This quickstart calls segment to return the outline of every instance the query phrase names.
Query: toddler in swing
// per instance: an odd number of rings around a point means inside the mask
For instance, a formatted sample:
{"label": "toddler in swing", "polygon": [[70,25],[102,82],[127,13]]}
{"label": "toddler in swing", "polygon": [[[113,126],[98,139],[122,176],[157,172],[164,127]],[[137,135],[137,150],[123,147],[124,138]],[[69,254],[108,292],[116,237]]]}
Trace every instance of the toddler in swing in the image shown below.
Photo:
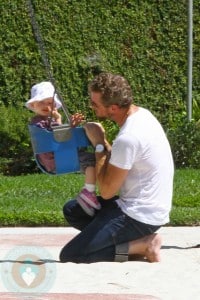
{"label": "toddler in swing", "polygon": [[[51,130],[51,126],[57,126],[62,124],[62,119],[61,115],[57,110],[63,106],[59,99],[57,94],[55,93],[55,89],[52,83],[47,81],[42,82],[34,85],[31,89],[31,98],[24,104],[27,108],[35,113],[34,117],[31,119],[30,124],[35,125],[41,128]],[[92,217],[95,213],[95,209],[100,210],[101,206],[97,199],[95,191],[96,189],[95,159],[95,154],[81,149],[78,152],[79,159],[81,172],[85,173],[85,183],[83,188],[77,196],[77,200],[79,204],[86,213]],[[55,167],[54,152],[44,153],[38,154],[37,158],[46,171],[50,173],[55,173]],[[79,125],[84,120],[84,116],[80,113],[76,113],[71,116],[71,126],[75,127]]]}

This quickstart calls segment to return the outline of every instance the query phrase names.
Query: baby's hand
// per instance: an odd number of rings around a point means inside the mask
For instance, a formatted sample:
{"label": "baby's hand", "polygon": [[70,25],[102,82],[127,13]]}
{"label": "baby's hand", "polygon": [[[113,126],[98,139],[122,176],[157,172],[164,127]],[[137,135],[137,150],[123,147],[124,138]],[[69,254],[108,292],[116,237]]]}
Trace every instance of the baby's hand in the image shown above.
{"label": "baby's hand", "polygon": [[77,113],[73,114],[70,118],[71,126],[74,127],[78,126],[79,125],[86,120],[85,119],[85,118],[83,114],[81,113]]}
{"label": "baby's hand", "polygon": [[52,112],[52,116],[58,124],[62,124],[62,119],[61,115],[57,110],[55,107]]}

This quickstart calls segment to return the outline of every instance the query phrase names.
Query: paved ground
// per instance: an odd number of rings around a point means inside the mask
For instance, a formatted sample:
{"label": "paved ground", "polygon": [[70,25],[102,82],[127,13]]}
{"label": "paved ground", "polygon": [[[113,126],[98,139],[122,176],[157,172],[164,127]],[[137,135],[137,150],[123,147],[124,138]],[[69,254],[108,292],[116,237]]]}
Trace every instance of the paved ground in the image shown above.
{"label": "paved ground", "polygon": [[58,259],[61,247],[74,236],[79,232],[71,228],[0,228],[0,299],[32,299],[83,300],[154,300],[158,299],[167,300],[200,300],[200,248],[194,246],[200,244],[200,227],[164,227],[159,231],[163,237],[163,244],[161,252],[162,258],[161,262],[152,264],[145,261],[137,261],[121,263],[109,263],[105,262],[89,264],[60,263]]}

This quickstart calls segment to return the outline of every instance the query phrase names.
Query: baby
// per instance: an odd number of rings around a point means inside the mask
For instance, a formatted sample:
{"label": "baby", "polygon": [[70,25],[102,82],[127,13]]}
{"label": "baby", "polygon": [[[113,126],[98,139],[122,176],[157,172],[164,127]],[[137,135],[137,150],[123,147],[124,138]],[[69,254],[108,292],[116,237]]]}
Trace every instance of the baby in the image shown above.
{"label": "baby", "polygon": [[[26,107],[35,113],[35,116],[31,119],[30,124],[35,125],[41,128],[52,130],[52,126],[61,125],[62,123],[62,119],[61,115],[57,110],[62,107],[62,104],[58,98],[54,87],[51,82],[45,81],[34,85],[31,89],[31,98],[25,104]],[[95,213],[95,209],[100,209],[101,206],[97,199],[95,191],[96,189],[95,161],[95,154],[81,150],[78,151],[81,171],[85,174],[85,183],[83,188],[76,198],[79,204],[88,215],[93,216]],[[45,169],[50,173],[55,173],[55,167],[54,152],[44,153],[38,154],[37,159]],[[75,113],[71,118],[71,126],[76,127],[84,120],[84,116],[79,113]]]}

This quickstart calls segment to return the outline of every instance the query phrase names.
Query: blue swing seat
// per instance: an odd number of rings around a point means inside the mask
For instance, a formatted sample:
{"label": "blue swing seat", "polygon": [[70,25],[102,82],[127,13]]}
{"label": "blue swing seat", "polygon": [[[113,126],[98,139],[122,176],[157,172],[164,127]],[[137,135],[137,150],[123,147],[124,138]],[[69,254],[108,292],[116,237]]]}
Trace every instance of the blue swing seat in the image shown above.
{"label": "blue swing seat", "polygon": [[91,144],[85,133],[84,129],[82,127],[78,127],[72,128],[68,125],[63,125],[52,127],[51,131],[46,129],[40,128],[35,125],[28,125],[29,131],[31,137],[31,141],[35,159],[38,166],[44,173],[51,174],[55,174],[46,171],[37,158],[37,154],[49,152],[54,152],[55,167],[56,165],[55,175],[60,174],[71,173],[80,171],[80,165],[78,155],[78,149],[82,147],[87,147],[91,145]]}

